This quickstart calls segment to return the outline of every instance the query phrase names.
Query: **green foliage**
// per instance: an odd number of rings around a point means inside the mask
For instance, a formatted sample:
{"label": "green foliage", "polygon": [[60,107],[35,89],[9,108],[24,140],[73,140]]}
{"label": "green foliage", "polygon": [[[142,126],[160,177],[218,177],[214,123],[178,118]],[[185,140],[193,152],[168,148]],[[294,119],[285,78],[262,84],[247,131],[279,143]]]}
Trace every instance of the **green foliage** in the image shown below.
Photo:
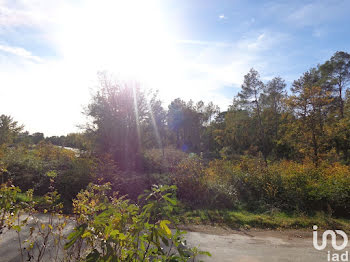
{"label": "green foliage", "polygon": [[340,228],[347,231],[349,230],[349,220],[332,218],[322,212],[318,212],[313,215],[308,215],[301,213],[287,213],[276,210],[269,212],[251,212],[244,210],[233,210],[235,211],[224,209],[195,209],[197,210],[184,211],[179,218],[184,224],[201,224],[220,225],[229,226],[232,228],[243,228],[247,230],[254,228],[279,229],[295,229],[312,228],[312,226],[316,224],[323,228]]}
{"label": "green foliage", "polygon": [[[107,197],[107,193],[110,188],[110,184],[100,185],[94,185],[90,184],[86,190],[79,193],[74,201],[74,212],[76,216],[77,225],[72,233],[68,237],[68,241],[65,246],[66,249],[74,251],[71,256],[77,259],[83,259],[89,261],[187,261],[200,253],[197,249],[188,249],[183,244],[183,232],[176,229],[174,233],[169,229],[168,225],[175,222],[172,217],[172,212],[177,203],[174,192],[177,188],[173,186],[153,186],[151,191],[146,191],[145,195],[141,195],[139,199],[142,206],[130,203],[131,202],[123,197],[118,197],[116,193],[110,198]],[[84,245],[86,250],[81,250]]]}
{"label": "green foliage", "polygon": [[176,139],[175,142],[177,148],[187,152],[199,152],[205,147],[202,143],[201,138],[204,134],[205,127],[211,123],[212,117],[216,115],[219,111],[219,108],[210,102],[206,106],[203,101],[199,101],[198,103],[194,104],[192,100],[187,103],[179,98],[177,98],[170,103],[168,112],[167,116],[168,126],[173,133]]}
{"label": "green foliage", "polygon": [[[110,154],[117,163],[120,169],[129,171],[140,169],[141,151],[142,144],[148,145],[150,140],[157,141],[156,146],[161,146],[161,136],[164,133],[162,127],[164,123],[162,108],[159,101],[156,96],[156,93],[148,92],[140,88],[139,85],[132,83],[123,83],[115,81],[105,73],[99,73],[100,88],[94,95],[91,102],[87,108],[86,113],[93,121],[87,126],[87,132],[93,139],[95,151],[100,154]],[[159,127],[154,125],[159,123]]]}
{"label": "green foliage", "polygon": [[50,178],[48,174],[55,172],[55,186],[61,195],[65,203],[68,204],[82,188],[85,188],[87,184],[93,180],[95,171],[95,162],[94,158],[85,155],[77,156],[75,152],[58,147],[48,143],[42,142],[33,147],[20,146],[7,148],[0,159],[6,167],[6,172],[3,172],[4,181],[10,179],[20,188],[25,191],[31,188],[33,188],[36,195],[44,195],[48,190],[48,186]]}
{"label": "green foliage", "polygon": [[0,232],[2,233],[3,228],[7,225],[5,224],[11,224],[18,211],[18,209],[16,205],[15,205],[17,198],[17,194],[22,191],[17,187],[13,186],[11,182],[7,182],[0,185]]}
{"label": "green foliage", "polygon": [[[77,193],[91,182],[110,184],[89,186],[87,190],[78,194],[73,206],[80,224],[75,235],[71,236],[72,248],[88,241],[91,248],[90,258],[103,257],[111,250],[101,238],[102,227],[119,231],[107,236],[112,246],[123,250],[124,236],[134,239],[135,235],[125,229],[100,221],[107,217],[116,218],[121,212],[126,226],[135,226],[138,233],[142,223],[147,225],[146,232],[160,231],[166,237],[168,218],[164,218],[173,205],[165,198],[159,201],[167,205],[149,207],[153,214],[143,209],[150,204],[136,205],[138,196],[153,184],[177,185],[178,196],[183,205],[193,208],[225,208],[234,209],[240,207],[263,212],[277,209],[290,212],[304,212],[309,215],[320,211],[330,215],[349,216],[350,184],[349,158],[350,138],[350,55],[344,52],[337,52],[325,63],[309,70],[293,83],[291,90],[287,95],[285,81],[277,76],[264,84],[256,70],[252,69],[244,77],[242,89],[234,99],[227,112],[219,112],[219,108],[212,103],[184,101],[179,98],[172,101],[166,112],[155,92],[149,92],[134,84],[113,81],[106,73],[99,74],[100,86],[85,112],[92,119],[84,133],[73,133],[65,136],[45,138],[42,133],[21,132],[22,127],[9,116],[0,115],[0,171],[3,187],[5,218],[10,212],[5,203],[20,202],[29,206],[34,201],[40,210],[46,210],[61,196],[65,211],[70,211],[70,206]],[[36,198],[28,198],[3,182],[11,180],[22,192],[33,188]],[[106,195],[109,188],[127,196],[131,200]],[[88,231],[94,237],[92,228],[100,233],[95,240],[81,236]],[[61,146],[68,146],[81,149],[76,151],[66,149]],[[145,222],[143,213],[148,214],[151,218]],[[133,218],[144,220],[139,225]],[[57,192],[49,188],[50,182]],[[162,216],[154,216],[162,210]],[[158,246],[153,242],[151,249]],[[123,252],[117,255],[127,256]]]}
{"label": "green foliage", "polygon": [[348,162],[349,135],[347,131],[349,120],[349,102],[348,89],[350,82],[350,54],[343,52],[336,52],[331,58],[323,64],[307,71],[298,79],[294,81],[289,95],[285,92],[286,85],[284,80],[279,77],[274,78],[265,84],[260,80],[259,73],[252,68],[244,77],[242,88],[234,100],[227,113],[218,116],[215,122],[210,126],[214,129],[212,138],[216,143],[210,142],[216,146],[214,152],[220,152],[220,157],[228,159],[237,159],[238,155],[262,156],[266,164],[268,160],[277,160],[288,159],[298,161],[302,161],[307,158],[312,160],[316,165],[325,160],[329,160],[333,162],[341,161]]}
{"label": "green foliage", "polygon": [[63,206],[60,200],[60,195],[53,188],[54,181],[50,178],[50,191],[40,199],[47,209],[41,211],[46,215],[41,215],[36,208],[37,204],[36,200],[33,196],[33,190],[29,190],[24,194],[19,194],[20,189],[13,186],[10,187],[3,183],[0,188],[2,199],[0,207],[2,215],[7,213],[4,220],[4,224],[9,230],[13,230],[17,233],[21,262],[27,259],[35,261],[59,261],[62,256],[62,247],[64,239],[64,235],[63,231],[67,224],[67,218],[62,215],[62,210]]}
{"label": "green foliage", "polygon": [[310,213],[317,211],[324,211],[332,214],[333,212],[339,215],[349,216],[350,210],[347,204],[350,199],[350,171],[349,167],[338,163],[330,164],[323,163],[322,165],[316,166],[310,161],[301,164],[290,161],[286,161],[271,163],[267,166],[262,162],[256,159],[242,158],[240,161],[234,162],[219,160],[211,162],[205,172],[207,177],[206,181],[225,181],[225,187],[230,189],[237,197],[238,201],[253,210],[259,210],[263,211],[275,208],[286,210],[302,211]]}
{"label": "green foliage", "polygon": [[206,202],[207,191],[207,187],[205,186],[204,173],[204,165],[201,159],[194,155],[188,158],[181,161],[177,167],[176,172],[173,174],[172,179],[173,183],[179,188],[178,195],[180,199],[185,201],[191,205],[198,205]]}
{"label": "green foliage", "polygon": [[209,173],[213,171],[208,168],[202,158],[195,155],[193,155],[179,163],[175,172],[171,174],[171,183],[178,187],[178,198],[187,205],[195,208],[200,207],[234,207],[237,200],[235,189],[230,182],[223,177],[219,176],[212,180]]}
{"label": "green foliage", "polygon": [[176,169],[179,163],[188,157],[189,155],[180,150],[170,147],[161,149],[152,149],[144,151],[144,167],[146,172],[151,173],[159,173],[174,172]]}
{"label": "green foliage", "polygon": [[[192,261],[197,255],[210,255],[209,253],[201,251],[196,247],[187,247],[183,236],[185,232],[176,228],[177,219],[173,218],[173,210],[178,204],[175,196],[176,186],[153,186],[152,189],[139,197],[139,204],[134,204],[124,197],[119,197],[117,193],[109,198],[110,184],[99,185],[90,183],[86,190],[81,191],[73,202],[76,225],[73,231],[68,236],[64,233],[67,225],[72,223],[71,219],[62,215],[63,206],[60,200],[60,195],[53,189],[54,181],[51,177],[50,182],[50,191],[43,196],[48,208],[43,210],[44,216],[39,215],[35,208],[36,204],[33,198],[33,190],[26,192],[26,202],[15,203],[16,195],[20,190],[13,186],[2,184],[0,188],[0,202],[2,225],[17,232],[22,261],[27,257],[36,261],[156,261]],[[29,228],[29,233],[25,233],[25,240],[22,232],[23,228]],[[171,230],[170,225],[175,227]]]}
{"label": "green foliage", "polygon": [[11,144],[19,133],[23,128],[23,126],[20,126],[17,121],[14,121],[12,117],[4,115],[0,115],[0,146],[4,144]]}

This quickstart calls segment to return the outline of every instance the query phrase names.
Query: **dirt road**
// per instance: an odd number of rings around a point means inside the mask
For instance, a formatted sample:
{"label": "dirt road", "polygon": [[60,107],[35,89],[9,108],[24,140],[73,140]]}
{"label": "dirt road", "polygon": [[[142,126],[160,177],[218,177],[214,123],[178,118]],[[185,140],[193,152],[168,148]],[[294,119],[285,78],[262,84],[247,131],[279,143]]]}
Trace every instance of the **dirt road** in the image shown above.
{"label": "dirt road", "polygon": [[[260,230],[238,231],[218,227],[198,226],[192,226],[183,228],[189,232],[186,236],[188,245],[199,245],[201,250],[209,251],[213,257],[202,257],[204,261],[226,262],[230,261],[241,262],[285,262],[289,261],[294,262],[302,261],[313,262],[327,261],[327,253],[328,247],[325,251],[319,251],[314,248],[312,242],[312,229],[304,231],[278,231]],[[0,245],[0,261],[5,262],[13,262],[20,261],[17,238],[15,232],[9,232],[1,236]],[[349,245],[344,251],[350,251]],[[330,243],[327,247],[331,246]]]}
{"label": "dirt road", "polygon": [[[199,232],[189,232],[187,236],[188,243],[199,245],[201,250],[209,251],[213,256],[210,258],[202,258],[206,261],[224,262],[228,261],[243,262],[288,262],[286,261],[296,262],[300,261],[315,262],[327,261],[327,250],[334,250],[327,248],[322,251],[315,250],[312,243],[312,230],[306,231],[266,231],[258,230],[242,231],[224,230],[220,228],[206,227],[204,229],[200,227],[197,229],[192,227],[191,230],[201,231]],[[339,254],[345,251],[350,251],[350,245],[342,252],[338,252]],[[329,242],[327,247],[332,247]]]}

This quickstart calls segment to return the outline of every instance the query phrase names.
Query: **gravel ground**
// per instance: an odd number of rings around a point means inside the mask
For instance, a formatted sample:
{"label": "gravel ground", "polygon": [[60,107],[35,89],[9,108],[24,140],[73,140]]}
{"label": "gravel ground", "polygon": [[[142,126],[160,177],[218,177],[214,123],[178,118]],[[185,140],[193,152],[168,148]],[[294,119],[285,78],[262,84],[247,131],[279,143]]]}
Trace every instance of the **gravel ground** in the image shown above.
{"label": "gravel ground", "polygon": [[[183,227],[188,233],[186,237],[188,245],[199,245],[201,250],[209,251],[213,257],[203,257],[203,261],[227,262],[225,261],[248,262],[270,262],[305,261],[312,262],[327,261],[327,252],[331,246],[329,242],[326,249],[322,251],[315,250],[312,243],[312,230],[297,231],[255,230],[243,231],[227,229],[221,227],[205,226],[196,225]],[[19,254],[17,235],[13,232],[6,232],[0,236],[0,261],[5,262],[14,262],[21,261]],[[348,247],[341,252],[350,251],[349,243]],[[22,233],[25,234],[29,230],[24,229]],[[69,226],[67,230],[71,230],[73,226]],[[48,257],[45,261],[51,261]]]}

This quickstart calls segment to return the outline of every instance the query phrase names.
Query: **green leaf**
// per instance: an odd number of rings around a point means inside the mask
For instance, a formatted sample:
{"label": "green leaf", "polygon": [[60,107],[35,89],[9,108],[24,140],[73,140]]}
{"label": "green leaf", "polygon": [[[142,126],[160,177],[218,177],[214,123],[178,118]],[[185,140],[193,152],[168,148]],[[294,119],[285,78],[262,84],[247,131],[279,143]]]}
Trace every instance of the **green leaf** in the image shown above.
{"label": "green leaf", "polygon": [[176,200],[172,198],[170,198],[166,196],[164,196],[164,199],[171,203],[172,205],[176,205]]}
{"label": "green leaf", "polygon": [[100,254],[95,248],[86,258],[86,262],[95,262],[99,260]]}
{"label": "green leaf", "polygon": [[87,226],[86,224],[81,224],[83,225],[78,226],[67,238],[69,241],[65,244],[64,249],[67,249],[71,247],[84,233]]}

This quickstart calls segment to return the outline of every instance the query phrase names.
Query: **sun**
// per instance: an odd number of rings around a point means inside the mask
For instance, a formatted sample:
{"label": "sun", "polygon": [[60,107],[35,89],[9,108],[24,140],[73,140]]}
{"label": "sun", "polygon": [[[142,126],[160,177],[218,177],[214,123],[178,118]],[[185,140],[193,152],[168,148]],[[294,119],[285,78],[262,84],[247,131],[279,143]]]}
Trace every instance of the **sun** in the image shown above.
{"label": "sun", "polygon": [[60,21],[55,33],[55,42],[64,63],[68,66],[74,64],[74,68],[81,69],[85,72],[105,70],[109,71],[123,79],[135,79],[145,85],[164,92],[170,91],[169,83],[181,78],[179,74],[181,66],[181,55],[175,46],[177,37],[169,33],[166,13],[164,12],[160,1],[132,1],[90,1],[62,10]]}

